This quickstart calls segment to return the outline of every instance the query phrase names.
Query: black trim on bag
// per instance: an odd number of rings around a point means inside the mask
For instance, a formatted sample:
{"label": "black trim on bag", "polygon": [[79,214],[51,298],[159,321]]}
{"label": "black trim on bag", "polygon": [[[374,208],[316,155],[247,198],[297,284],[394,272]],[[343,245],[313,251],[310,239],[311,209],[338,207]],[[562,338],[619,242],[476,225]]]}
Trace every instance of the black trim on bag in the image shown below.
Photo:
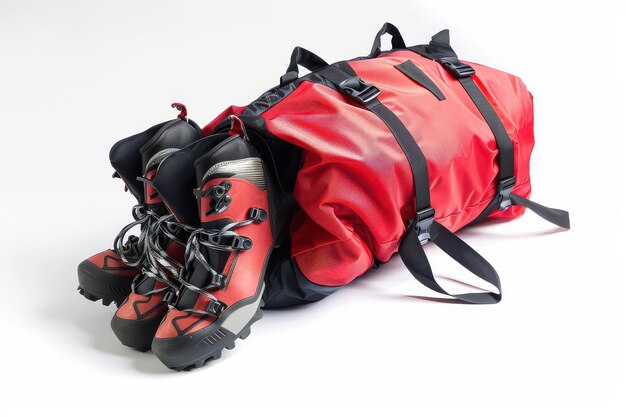
{"label": "black trim on bag", "polygon": [[394,67],[403,73],[412,80],[418,84],[425,88],[429,91],[440,101],[445,100],[445,97],[435,82],[431,79],[418,67],[412,62],[412,61],[408,60],[403,63],[396,65]]}

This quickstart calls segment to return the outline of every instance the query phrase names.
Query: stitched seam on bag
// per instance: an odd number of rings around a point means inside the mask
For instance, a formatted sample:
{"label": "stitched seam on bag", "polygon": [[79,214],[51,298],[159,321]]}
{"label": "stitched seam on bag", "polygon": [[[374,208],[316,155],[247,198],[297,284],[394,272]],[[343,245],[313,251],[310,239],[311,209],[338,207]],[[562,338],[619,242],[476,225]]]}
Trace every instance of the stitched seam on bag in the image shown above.
{"label": "stitched seam on bag", "polygon": [[325,243],[321,245],[299,252],[295,254],[292,254],[292,258],[324,247],[338,243],[341,243],[354,239],[355,235],[354,231],[346,226],[346,230],[347,230],[352,233],[352,235],[345,239],[338,239],[334,241]]}

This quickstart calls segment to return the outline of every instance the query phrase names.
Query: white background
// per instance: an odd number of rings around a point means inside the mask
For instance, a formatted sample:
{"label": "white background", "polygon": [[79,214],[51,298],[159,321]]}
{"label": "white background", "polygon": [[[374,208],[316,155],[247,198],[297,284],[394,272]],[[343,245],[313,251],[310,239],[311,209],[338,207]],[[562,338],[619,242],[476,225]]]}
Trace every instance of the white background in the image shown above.
{"label": "white background", "polygon": [[[19,415],[32,407],[84,415],[168,412],[214,415],[218,410],[326,415],[351,412],[439,415],[561,415],[577,413],[607,416],[619,415],[618,391],[624,392],[624,289],[623,202],[624,109],[623,70],[619,67],[625,36],[615,28],[624,24],[624,16],[606,2],[404,1],[296,2],[0,1],[0,212],[1,300],[0,305],[0,414]],[[540,203],[570,210],[573,229],[563,233],[529,213],[516,222],[476,227],[460,235],[494,264],[502,279],[504,298],[498,306],[470,306],[431,302],[415,297],[432,295],[412,278],[397,258],[320,303],[284,311],[270,311],[252,329],[252,336],[203,369],[182,373],[169,372],[151,353],[138,353],[120,345],[108,325],[115,308],[89,302],[76,293],[76,266],[81,260],[111,245],[115,233],[130,220],[131,195],[123,193],[120,180],[112,180],[107,151],[115,141],[176,115],[168,105],[174,101],[186,102],[192,118],[203,125],[229,104],[246,104],[278,82],[294,45],[307,47],[331,62],[368,53],[375,33],[386,20],[399,26],[408,44],[426,43],[437,30],[451,28],[452,45],[461,57],[520,75],[535,96],[537,145],[532,159],[533,198]],[[427,251],[434,269],[443,275],[454,273],[451,261],[429,244]]]}

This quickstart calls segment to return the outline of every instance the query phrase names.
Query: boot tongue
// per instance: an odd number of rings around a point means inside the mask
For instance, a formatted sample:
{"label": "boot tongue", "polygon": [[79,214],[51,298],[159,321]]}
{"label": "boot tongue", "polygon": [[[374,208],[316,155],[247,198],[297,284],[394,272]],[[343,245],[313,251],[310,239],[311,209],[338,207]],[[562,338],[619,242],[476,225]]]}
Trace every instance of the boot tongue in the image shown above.
{"label": "boot tongue", "polygon": [[[165,204],[161,195],[156,189],[153,182],[156,178],[160,164],[169,156],[174,154],[182,148],[200,139],[200,133],[190,125],[181,120],[174,120],[140,148],[141,160],[141,175],[137,178],[143,183],[144,201],[148,208],[161,217],[171,212]],[[175,242],[165,235],[159,235],[160,246],[166,250],[170,256],[177,252],[174,258],[181,262],[183,249]],[[139,294],[143,294],[155,288],[156,279],[150,278],[142,281],[136,289]],[[179,231],[181,240],[185,241],[184,232]]]}
{"label": "boot tongue", "polygon": [[157,172],[160,163],[167,157],[182,148],[199,139],[199,134],[195,129],[185,122],[181,120],[174,120],[140,148],[142,173],[144,185],[144,201],[151,210],[155,211],[160,215],[164,215],[168,212],[161,197],[153,186],[152,181]]}
{"label": "boot tongue", "polygon": [[[148,165],[152,166],[151,159],[160,151],[170,148],[179,149],[200,138],[202,133],[195,128],[195,124],[190,119],[188,123],[179,119],[174,119],[151,127],[145,131],[118,141],[111,149],[109,155],[111,163],[117,174],[124,182],[133,195],[138,199],[139,203],[144,204],[145,185],[137,178],[145,176]],[[157,157],[153,162],[160,158]]]}
{"label": "boot tongue", "polygon": [[[199,158],[195,162],[198,190],[202,190],[204,185],[210,181],[221,180],[226,181],[230,178],[242,176],[242,166],[250,165],[245,162],[256,158],[254,150],[249,144],[236,135],[225,140],[205,155]],[[203,228],[209,230],[220,229],[238,219],[229,218],[227,210],[221,214],[206,215],[206,209],[213,199],[210,195],[205,197],[198,197],[198,205]],[[222,273],[227,262],[232,252],[211,250],[202,245],[200,250],[211,267],[218,272]],[[193,269],[187,279],[192,285],[201,288],[209,284],[211,275],[199,262],[195,262]],[[184,289],[179,298],[177,305],[178,309],[186,309],[193,308],[197,298],[197,293]],[[264,175],[261,168],[260,175]]]}
{"label": "boot tongue", "polygon": [[157,175],[154,177],[153,184],[169,209],[174,215],[177,221],[196,227],[200,226],[197,203],[193,190],[196,186],[196,173],[194,164],[195,160],[209,152],[227,138],[227,134],[222,133],[205,137],[170,155],[159,164]]}

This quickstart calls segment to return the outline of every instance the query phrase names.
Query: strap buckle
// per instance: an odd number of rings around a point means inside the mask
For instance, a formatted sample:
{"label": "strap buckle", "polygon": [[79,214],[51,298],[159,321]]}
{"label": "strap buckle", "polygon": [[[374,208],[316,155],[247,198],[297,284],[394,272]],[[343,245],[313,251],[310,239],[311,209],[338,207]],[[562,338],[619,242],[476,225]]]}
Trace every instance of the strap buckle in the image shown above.
{"label": "strap buckle", "polygon": [[449,57],[439,59],[438,62],[453,76],[458,79],[470,77],[471,75],[475,74],[475,70],[470,66],[458,60],[458,58]]}
{"label": "strap buckle", "polygon": [[226,304],[222,302],[217,300],[211,299],[207,306],[206,310],[208,314],[214,317],[219,317],[226,308],[227,306]]}
{"label": "strap buckle", "polygon": [[354,100],[363,105],[368,102],[376,98],[380,94],[380,90],[373,85],[365,82],[356,75],[341,82],[338,86],[345,94],[353,98]]}
{"label": "strap buckle", "polygon": [[418,236],[418,239],[421,245],[426,244],[431,238],[430,234],[430,230],[432,225],[434,221],[435,210],[431,207],[427,207],[427,208],[417,211],[416,216],[414,229]]}
{"label": "strap buckle", "polygon": [[501,179],[498,186],[498,196],[499,210],[503,211],[507,209],[512,205],[511,196],[514,186],[516,182],[516,178],[514,176],[503,179]]}
{"label": "strap buckle", "polygon": [[218,246],[229,246],[235,250],[248,250],[252,247],[253,243],[251,239],[247,237],[243,236],[226,235],[218,234],[210,234],[208,237],[208,241],[212,244]]}
{"label": "strap buckle", "polygon": [[226,287],[226,284],[227,276],[213,271],[212,273],[211,271],[211,278],[210,287],[214,288],[221,289]]}
{"label": "strap buckle", "polygon": [[169,306],[173,305],[176,300],[178,295],[177,293],[172,291],[168,291],[164,296],[163,298],[163,302],[164,302]]}
{"label": "strap buckle", "polygon": [[267,212],[263,209],[254,207],[249,209],[248,218],[256,222],[264,222],[267,218]]}

